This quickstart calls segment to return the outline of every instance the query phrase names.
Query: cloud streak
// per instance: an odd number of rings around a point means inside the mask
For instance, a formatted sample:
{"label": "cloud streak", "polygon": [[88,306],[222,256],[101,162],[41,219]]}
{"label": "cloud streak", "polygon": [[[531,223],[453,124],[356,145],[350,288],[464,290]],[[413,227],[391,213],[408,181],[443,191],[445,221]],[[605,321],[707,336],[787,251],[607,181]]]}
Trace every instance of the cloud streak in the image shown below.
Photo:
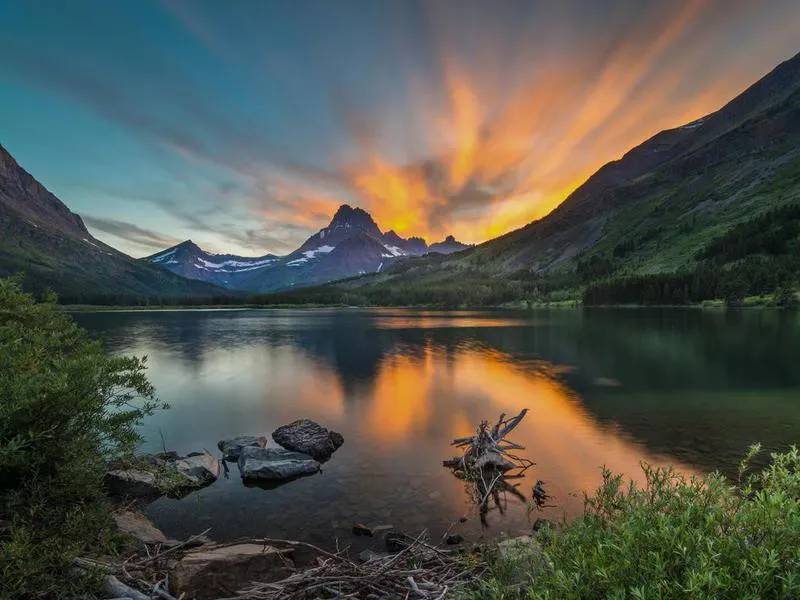
{"label": "cloud streak", "polygon": [[[576,1],[561,4],[530,2],[479,3],[406,1],[382,5],[348,0],[333,4],[311,0],[302,9],[276,3],[238,3],[222,12],[201,4],[167,0],[157,10],[165,29],[122,27],[137,15],[98,10],[98,47],[79,40],[82,15],[50,34],[64,51],[57,52],[26,31],[8,32],[0,49],[0,70],[18,82],[66,99],[180,159],[176,180],[209,181],[200,200],[189,190],[177,197],[142,197],[141,190],[127,189],[114,195],[132,201],[146,199],[190,230],[226,238],[239,247],[284,253],[326,222],[339,203],[346,202],[366,207],[384,229],[439,239],[449,233],[475,243],[523,225],[553,209],[593,171],[661,129],[677,126],[714,110],[795,50],[800,8],[789,0],[761,4],[728,0],[679,0],[661,3]],[[142,246],[159,243],[172,235],[136,230],[106,219],[101,230]]]}
{"label": "cloud streak", "polygon": [[177,244],[180,240],[163,233],[144,228],[128,222],[89,215],[83,215],[82,217],[87,226],[94,231],[98,231],[126,241],[135,246],[145,250],[162,249]]}

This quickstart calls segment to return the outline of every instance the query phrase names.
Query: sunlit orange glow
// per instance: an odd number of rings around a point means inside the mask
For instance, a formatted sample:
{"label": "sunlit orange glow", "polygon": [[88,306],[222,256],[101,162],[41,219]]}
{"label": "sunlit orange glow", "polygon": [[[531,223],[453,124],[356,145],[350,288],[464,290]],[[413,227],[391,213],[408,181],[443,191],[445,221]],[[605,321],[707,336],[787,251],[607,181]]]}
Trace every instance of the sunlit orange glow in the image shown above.
{"label": "sunlit orange glow", "polygon": [[375,385],[373,399],[369,406],[365,421],[370,430],[376,432],[383,440],[398,441],[409,438],[423,430],[431,420],[431,405],[429,401],[433,390],[433,381],[431,377],[418,377],[419,369],[430,374],[430,364],[432,356],[427,355],[422,366],[406,356],[393,357],[384,364],[381,370],[381,375]]}
{"label": "sunlit orange glow", "polygon": [[[423,11],[430,34],[429,72],[409,58],[419,41],[405,32],[386,32],[397,68],[387,102],[373,107],[330,74],[330,111],[341,130],[341,138],[320,150],[313,164],[330,166],[283,165],[285,179],[276,193],[273,170],[248,169],[249,174],[269,183],[263,195],[255,199],[265,220],[321,229],[340,203],[347,202],[367,209],[382,229],[436,241],[451,233],[464,242],[478,243],[524,225],[549,213],[598,169],[663,129],[681,126],[720,108],[776,64],[767,47],[795,44],[798,21],[795,13],[769,32],[771,45],[756,44],[751,39],[763,34],[756,4],[684,0],[652,4],[630,19],[625,5],[608,4],[609,20],[627,24],[611,33],[597,27],[582,31],[575,26],[577,3],[545,3],[510,31],[501,9],[487,11],[468,44],[447,3],[426,2]],[[222,57],[208,26],[189,19],[185,26]],[[269,64],[270,77],[283,77],[287,89],[297,82],[274,57]],[[324,52],[315,61],[326,66]],[[739,35],[742,42],[730,44]]]}
{"label": "sunlit orange glow", "polygon": [[[528,407],[530,415],[515,432],[514,439],[528,447],[527,454],[537,462],[535,478],[558,480],[560,484],[559,496],[563,499],[576,490],[593,489],[599,482],[601,464],[635,478],[641,476],[640,461],[644,459],[656,464],[676,464],[674,460],[660,460],[658,456],[648,456],[646,451],[618,431],[600,426],[583,406],[580,398],[558,379],[562,368],[545,363],[530,368],[495,350],[463,349],[447,355],[429,345],[417,359],[404,355],[390,356],[383,362],[367,403],[361,427],[377,445],[401,445],[432,431],[445,439],[471,434],[479,420],[496,418],[500,412],[511,414]],[[693,469],[677,464],[679,469],[690,474]]]}

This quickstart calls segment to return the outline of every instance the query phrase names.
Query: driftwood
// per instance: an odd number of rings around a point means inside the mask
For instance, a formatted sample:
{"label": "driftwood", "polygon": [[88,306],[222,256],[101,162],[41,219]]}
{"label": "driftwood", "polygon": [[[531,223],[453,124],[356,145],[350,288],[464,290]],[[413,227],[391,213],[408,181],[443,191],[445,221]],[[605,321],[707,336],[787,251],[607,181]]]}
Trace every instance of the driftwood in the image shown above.
{"label": "driftwood", "polygon": [[[409,544],[398,553],[359,564],[348,557],[347,549],[337,552],[321,551],[316,566],[295,572],[281,581],[269,583],[253,583],[229,600],[262,600],[328,598],[352,598],[375,600],[406,598],[437,600],[445,598],[448,594],[476,581],[484,574],[485,564],[463,553],[444,550],[427,542],[427,534],[424,530],[419,536],[410,539]],[[271,543],[306,546],[319,551],[316,547],[302,542],[281,540],[267,540]]]}
{"label": "driftwood", "polygon": [[[317,553],[316,564],[309,568],[295,570],[291,575],[278,582],[242,582],[243,589],[227,600],[246,600],[353,598],[375,600],[396,599],[440,600],[465,586],[472,584],[485,574],[486,563],[462,551],[454,551],[429,542],[427,532],[423,531],[416,537],[408,536],[399,552],[360,563],[351,558],[347,548],[330,551],[302,541],[262,538],[248,538],[214,546],[234,545],[247,542],[282,547],[306,547]],[[177,545],[169,547],[154,545],[115,564],[80,557],[75,560],[76,566],[83,569],[100,570],[106,574],[103,591],[107,597],[126,598],[133,600],[179,600],[169,593],[167,582],[167,562],[188,549],[194,541],[208,532],[203,532]]]}
{"label": "driftwood", "polygon": [[486,518],[491,502],[501,513],[505,512],[506,499],[509,494],[523,502],[527,501],[525,497],[511,481],[522,477],[524,472],[535,463],[512,452],[526,448],[506,438],[517,427],[527,414],[527,409],[523,409],[518,415],[508,418],[502,413],[494,425],[490,427],[488,421],[482,421],[477,428],[475,435],[455,439],[450,444],[461,449],[463,455],[443,461],[443,466],[452,469],[455,476],[469,483],[467,489],[470,496],[478,506],[481,522],[486,526]]}
{"label": "driftwood", "polygon": [[103,590],[109,597],[122,597],[131,598],[131,600],[151,600],[151,596],[144,594],[120,581],[114,575],[108,575],[104,583]]}

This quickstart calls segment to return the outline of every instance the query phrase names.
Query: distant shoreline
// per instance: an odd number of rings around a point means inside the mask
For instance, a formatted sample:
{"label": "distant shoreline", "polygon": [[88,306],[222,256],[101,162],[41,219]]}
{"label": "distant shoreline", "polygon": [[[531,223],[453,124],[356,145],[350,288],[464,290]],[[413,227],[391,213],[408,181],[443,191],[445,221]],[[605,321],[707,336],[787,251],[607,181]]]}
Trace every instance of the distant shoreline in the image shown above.
{"label": "distant shoreline", "polygon": [[223,311],[234,311],[278,309],[384,309],[431,310],[449,311],[458,310],[501,310],[516,311],[550,309],[568,310],[589,309],[675,309],[708,310],[718,311],[723,310],[752,310],[757,309],[792,310],[784,307],[762,303],[746,303],[739,306],[727,306],[721,301],[705,302],[697,304],[667,304],[663,305],[631,304],[584,305],[578,300],[568,302],[538,303],[489,306],[387,305],[356,305],[334,304],[263,304],[196,305],[154,306],[116,305],[59,305],[59,309],[69,313],[92,312],[171,312],[194,311],[202,312]]}

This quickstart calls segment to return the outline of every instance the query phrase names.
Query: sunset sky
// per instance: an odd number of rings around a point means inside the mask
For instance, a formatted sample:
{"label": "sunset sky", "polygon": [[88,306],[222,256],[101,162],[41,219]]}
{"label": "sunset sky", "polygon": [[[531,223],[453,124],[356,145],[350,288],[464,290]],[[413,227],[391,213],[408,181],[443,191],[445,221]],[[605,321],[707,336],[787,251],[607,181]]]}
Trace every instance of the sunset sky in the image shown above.
{"label": "sunset sky", "polygon": [[685,124],[716,109],[800,49],[800,3],[796,0],[530,1],[278,0],[222,2],[155,0],[0,0],[0,141],[21,164],[80,215],[98,238],[138,257],[190,238],[208,250],[252,255],[288,252],[328,221],[338,205],[345,202],[368,210],[383,229],[436,241],[451,233],[464,242],[481,242],[546,214],[597,168],[662,129]]}

